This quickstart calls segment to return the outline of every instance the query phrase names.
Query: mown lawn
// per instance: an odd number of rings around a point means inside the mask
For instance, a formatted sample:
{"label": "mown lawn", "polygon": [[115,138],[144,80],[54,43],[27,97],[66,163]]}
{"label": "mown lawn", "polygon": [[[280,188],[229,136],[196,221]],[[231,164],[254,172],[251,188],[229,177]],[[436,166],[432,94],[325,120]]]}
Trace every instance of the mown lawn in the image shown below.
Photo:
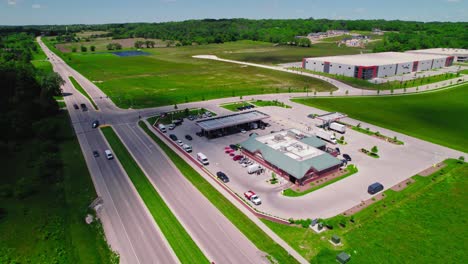
{"label": "mown lawn", "polygon": [[158,194],[151,183],[116,134],[112,127],[103,127],[101,129],[112,148],[116,156],[119,160],[154,219],[177,256],[182,263],[209,263],[209,261],[187,232],[183,227],[159,194]]}
{"label": "mown lawn", "polygon": [[0,209],[4,209],[0,215],[0,263],[118,263],[118,257],[111,252],[104,238],[103,230],[98,222],[88,225],[84,221],[87,214],[92,212],[88,207],[97,196],[79,145],[72,131],[66,112],[48,120],[51,124],[55,123],[59,129],[55,132],[60,139],[56,146],[57,150],[56,154],[63,164],[61,175],[64,179],[57,183],[44,182],[37,166],[44,152],[41,140],[24,142],[23,147],[19,147],[14,151],[5,153],[1,155],[0,163],[3,170],[0,179]]}
{"label": "mown lawn", "polygon": [[[351,263],[466,263],[468,259],[466,252],[468,231],[465,227],[468,214],[468,208],[464,202],[468,199],[466,191],[468,187],[468,163],[461,164],[454,160],[448,160],[446,168],[427,177],[414,176],[415,182],[399,192],[388,190],[384,199],[357,213],[351,217],[338,216],[334,218],[325,220],[326,223],[333,225],[334,229],[318,235],[311,230],[298,227],[287,226],[265,221],[265,223],[293,247],[314,263],[334,263],[337,254],[344,251],[351,255]],[[335,249],[328,241],[334,233],[341,237],[344,246]],[[345,227],[341,226],[337,223],[342,223]]]}
{"label": "mown lawn", "polygon": [[282,247],[277,244],[254,223],[208,182],[184,160],[160,139],[154,135],[143,121],[139,121],[139,125],[161,148],[186,178],[225,216],[253,243],[262,251],[268,254],[278,261],[278,263],[297,263],[297,261],[286,252]]}
{"label": "mown lawn", "polygon": [[[136,108],[165,105],[227,97],[258,94],[289,92],[302,92],[306,88],[322,91],[335,90],[333,86],[324,81],[300,75],[248,66],[216,61],[192,58],[193,55],[212,54],[230,58],[234,54],[254,52],[256,54],[274,56],[273,60],[279,62],[286,57],[289,62],[294,57],[294,62],[316,49],[317,53],[327,50],[318,48],[300,49],[289,47],[274,47],[269,43],[246,41],[231,43],[203,45],[198,46],[144,49],[150,56],[119,57],[109,53],[82,54],[78,53],[72,53],[60,54],[65,61],[96,84],[120,107],[127,108],[132,105]],[[267,52],[259,52],[257,47],[264,47]],[[271,55],[270,49],[278,50],[276,55]],[[48,41],[48,47],[52,46]]]}
{"label": "mown lawn", "polygon": [[466,134],[468,130],[468,123],[466,119],[468,115],[468,83],[454,88],[432,92],[410,95],[398,96],[332,98],[323,98],[293,99],[293,101],[325,110],[343,112],[356,119],[435,143],[441,145],[466,152],[468,151],[468,138]]}

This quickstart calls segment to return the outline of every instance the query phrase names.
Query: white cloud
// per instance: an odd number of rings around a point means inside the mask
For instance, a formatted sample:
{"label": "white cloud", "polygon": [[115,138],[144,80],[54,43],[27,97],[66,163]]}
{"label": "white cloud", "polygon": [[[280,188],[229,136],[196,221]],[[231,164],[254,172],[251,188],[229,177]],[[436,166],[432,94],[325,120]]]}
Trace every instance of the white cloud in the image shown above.
{"label": "white cloud", "polygon": [[40,9],[41,7],[41,5],[39,4],[33,4],[32,7],[34,9]]}
{"label": "white cloud", "polygon": [[17,4],[17,1],[15,0],[7,0],[7,4],[9,5],[13,5],[12,6]]}

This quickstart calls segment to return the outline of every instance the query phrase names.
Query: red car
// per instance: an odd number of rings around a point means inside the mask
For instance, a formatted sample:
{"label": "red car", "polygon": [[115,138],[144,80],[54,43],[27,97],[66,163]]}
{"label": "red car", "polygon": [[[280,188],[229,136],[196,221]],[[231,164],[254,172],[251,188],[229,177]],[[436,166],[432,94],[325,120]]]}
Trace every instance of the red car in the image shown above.
{"label": "red car", "polygon": [[246,198],[250,201],[256,205],[260,205],[261,203],[261,199],[252,191],[250,190],[244,193],[245,198]]}
{"label": "red car", "polygon": [[225,153],[230,153],[235,151],[232,149],[225,149]]}
{"label": "red car", "polygon": [[232,158],[234,159],[232,160],[237,161],[243,158],[243,155],[237,155]]}

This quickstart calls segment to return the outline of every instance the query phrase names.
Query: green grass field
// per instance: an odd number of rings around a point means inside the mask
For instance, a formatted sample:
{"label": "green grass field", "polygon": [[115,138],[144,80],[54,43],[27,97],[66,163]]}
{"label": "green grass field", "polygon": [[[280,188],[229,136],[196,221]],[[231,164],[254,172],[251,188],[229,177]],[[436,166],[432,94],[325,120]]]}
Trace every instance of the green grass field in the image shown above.
{"label": "green grass field", "polygon": [[[95,83],[120,107],[127,108],[133,105],[133,108],[168,105],[194,101],[200,101],[218,98],[247,95],[287,92],[302,92],[305,88],[321,91],[335,90],[334,86],[320,80],[300,75],[248,66],[216,61],[192,58],[193,55],[212,54],[231,59],[244,59],[236,56],[245,56],[265,63],[274,62],[296,61],[305,56],[315,56],[325,53],[342,53],[340,49],[331,48],[324,46],[310,48],[284,47],[275,47],[269,43],[245,41],[240,42],[183,47],[145,49],[152,56],[119,57],[109,53],[84,54],[76,53],[59,54],[63,59],[73,67],[92,81],[99,81]],[[355,51],[343,49],[343,53]],[[49,42],[44,41],[50,47],[54,46]],[[59,52],[54,47],[52,51]]]}
{"label": "green grass field", "polygon": [[118,257],[111,252],[104,238],[103,231],[99,222],[89,225],[84,222],[85,215],[92,212],[88,207],[97,196],[79,145],[72,131],[66,112],[49,120],[52,123],[56,123],[60,129],[55,132],[61,139],[57,145],[58,149],[56,153],[63,163],[63,180],[59,183],[46,183],[38,179],[39,172],[36,164],[40,156],[45,154],[41,149],[41,143],[32,141],[24,142],[23,147],[18,147],[7,155],[2,155],[0,162],[3,171],[0,180],[0,208],[6,209],[6,215],[0,214],[0,263],[118,263]]}
{"label": "green grass field", "polygon": [[220,107],[222,107],[226,109],[234,112],[238,112],[239,110],[236,108],[251,105],[253,105],[249,102],[245,101],[240,101],[238,102],[231,103],[225,104],[221,104]]}
{"label": "green grass field", "polygon": [[47,56],[45,54],[42,50],[37,42],[35,42],[35,44],[37,47],[37,51],[35,52],[33,51],[32,53],[33,57],[31,61],[31,62],[35,68],[46,72],[48,73],[53,72],[53,68],[51,63],[47,60]]}
{"label": "green grass field", "polygon": [[[465,225],[465,220],[468,215],[468,210],[463,202],[468,198],[465,191],[468,187],[468,163],[461,164],[454,160],[447,160],[448,167],[427,177],[414,176],[415,181],[400,192],[389,190],[385,192],[386,197],[363,210],[350,217],[338,216],[334,218],[325,220],[326,223],[333,225],[334,229],[318,235],[312,230],[299,227],[288,226],[265,221],[264,222],[294,248],[313,263],[335,263],[335,256],[343,250],[351,255],[351,263],[466,263],[468,258],[465,253],[468,234]],[[340,236],[343,243],[342,247],[334,248],[328,241],[334,233]],[[342,223],[344,227],[337,224]]]}
{"label": "green grass field", "polygon": [[336,111],[345,113],[353,118],[438,144],[466,152],[468,151],[468,137],[465,135],[468,130],[468,122],[465,121],[468,114],[468,83],[457,87],[433,92],[401,96],[360,97],[338,98],[326,98],[292,99],[296,102],[329,111]]}
{"label": "green grass field", "polygon": [[273,106],[287,108],[291,108],[291,106],[287,105],[282,102],[280,102],[276,100],[271,101],[267,100],[256,100],[251,103],[258,107]]}
{"label": "green grass field", "polygon": [[84,89],[72,76],[69,76],[69,78],[75,88],[82,94],[86,97],[88,98],[92,105],[93,105],[94,109],[98,110],[98,108],[94,101]]}
{"label": "green grass field", "polygon": [[182,263],[209,263],[209,261],[187,232],[183,227],[159,194],[156,191],[153,186],[114,131],[112,127],[105,127],[100,128],[111,146],[116,156],[119,160],[154,219],[177,256]]}
{"label": "green grass field", "polygon": [[160,139],[152,133],[145,123],[140,120],[139,125],[161,148],[181,172],[200,192],[250,240],[258,247],[258,249],[270,255],[279,263],[297,263],[297,261],[286,252],[282,247],[277,244],[254,223],[207,181],[184,160]]}

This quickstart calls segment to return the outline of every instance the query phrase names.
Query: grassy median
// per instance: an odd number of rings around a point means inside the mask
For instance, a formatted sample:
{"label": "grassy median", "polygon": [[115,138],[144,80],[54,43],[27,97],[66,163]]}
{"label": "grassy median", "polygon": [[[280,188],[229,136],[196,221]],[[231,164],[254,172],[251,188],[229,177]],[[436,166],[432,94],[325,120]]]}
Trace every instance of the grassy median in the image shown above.
{"label": "grassy median", "polygon": [[86,97],[87,97],[92,104],[95,109],[98,110],[98,108],[94,101],[92,99],[89,95],[79,83],[71,76],[69,76],[69,78],[72,83],[76,89]]}
{"label": "grassy median", "polygon": [[169,208],[150,182],[111,127],[102,127],[102,131],[129,177],[164,235],[177,256],[182,263],[209,263],[209,261],[192,239]]}
{"label": "grassy median", "polygon": [[225,216],[253,243],[261,250],[270,255],[280,263],[297,263],[297,261],[291,256],[279,245],[275,242],[261,229],[236,207],[225,197],[218,191],[185,161],[159,138],[153,134],[144,122],[140,121],[139,124],[142,129],[159,145],[185,177]]}

